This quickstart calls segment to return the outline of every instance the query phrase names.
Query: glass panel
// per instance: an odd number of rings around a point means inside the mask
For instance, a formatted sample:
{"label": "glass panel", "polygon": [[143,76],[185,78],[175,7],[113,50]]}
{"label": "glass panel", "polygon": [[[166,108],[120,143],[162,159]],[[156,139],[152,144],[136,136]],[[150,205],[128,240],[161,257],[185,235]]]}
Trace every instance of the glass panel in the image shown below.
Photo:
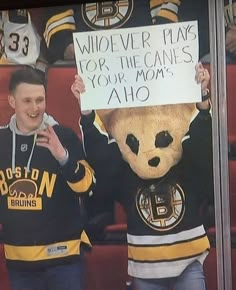
{"label": "glass panel", "polygon": [[236,35],[235,31],[236,25],[236,1],[225,1],[224,4],[225,35],[226,61],[226,68],[227,108],[227,120],[229,148],[229,183],[230,205],[231,228],[232,266],[232,289],[236,288],[236,282],[234,273],[236,268],[235,265],[235,246],[236,248],[235,241],[235,212],[234,214],[235,206],[235,194],[236,186],[235,188],[236,172],[236,136],[235,115],[236,111],[235,102],[235,95],[236,87],[235,83],[236,69],[236,56],[235,43]]}
{"label": "glass panel", "polygon": [[[212,74],[212,68],[210,65],[210,51],[209,28],[209,24],[212,20],[209,15],[208,1],[182,1],[182,4],[180,8],[180,20],[189,20],[196,19],[198,20],[199,34],[199,50],[200,60],[204,65],[211,73],[211,81],[213,84],[215,74]],[[214,214],[214,199],[209,201],[208,205],[205,210],[206,210],[206,225],[208,229],[207,232],[211,242],[211,248],[210,253],[205,262],[205,269],[207,289],[217,289],[217,261],[216,238]],[[214,129],[215,134],[213,137],[214,142],[218,142],[217,132]],[[217,177],[215,185],[217,189],[219,186],[219,180]],[[215,155],[217,154],[216,150],[213,147]],[[213,114],[218,114],[214,109]],[[213,125],[215,127],[218,125],[214,122]],[[213,115],[213,120],[216,120],[215,116]],[[213,96],[213,102],[216,100]],[[211,14],[212,17],[216,16]],[[215,169],[215,174],[217,174]]]}
{"label": "glass panel", "polygon": [[[163,113],[158,110],[158,117],[153,119],[147,115],[148,106],[142,110],[132,111],[115,118],[114,130],[110,129],[109,133],[114,137],[118,134],[123,143],[117,138],[120,150],[116,149],[112,156],[101,158],[105,153],[109,153],[108,148],[100,151],[96,139],[92,144],[94,149],[90,151],[85,145],[89,160],[96,170],[97,176],[97,189],[92,197],[79,200],[86,208],[88,216],[87,232],[95,245],[91,254],[85,253],[88,267],[85,277],[87,290],[96,289],[125,289],[125,282],[130,282],[130,276],[137,276],[145,274],[144,278],[167,278],[179,275],[192,262],[197,260],[204,261],[207,289],[217,289],[217,268],[214,211],[214,200],[211,180],[212,176],[210,169],[203,174],[208,165],[206,160],[212,156],[207,155],[202,158],[205,148],[201,138],[192,148],[187,139],[183,142],[184,154],[188,154],[188,147],[195,149],[189,156],[170,161],[168,156],[175,153],[167,149],[174,145],[177,137],[181,140],[180,136],[174,136],[181,130],[172,133],[174,113],[169,114],[169,121],[163,126],[160,120]],[[10,72],[26,65],[36,67],[46,75],[47,112],[62,124],[71,128],[82,138],[81,131],[78,125],[78,120],[81,113],[76,100],[72,95],[71,86],[77,71],[75,62],[72,34],[74,30],[81,32],[88,31],[127,28],[165,24],[178,19],[180,22],[197,20],[199,32],[199,58],[210,73],[210,55],[208,13],[208,2],[203,0],[182,1],[179,7],[179,1],[127,0],[90,3],[42,8],[2,11],[2,29],[0,33],[1,44],[0,49],[0,87],[1,125],[6,124],[14,111],[9,107],[7,97]],[[131,69],[141,64],[134,57],[135,38],[121,38],[124,48],[133,49],[126,60],[126,69]],[[154,172],[153,168],[157,168],[161,158],[165,159],[165,167],[170,162],[169,170],[164,169],[164,174]],[[127,270],[127,254],[126,234],[127,230],[129,234],[129,276]],[[106,127],[114,115],[100,115]],[[122,163],[122,174],[117,176],[116,153],[119,153],[118,167]],[[211,245],[209,255],[205,258],[205,251],[208,247],[208,242],[205,236],[205,229]],[[185,39],[188,30],[179,30],[179,37]],[[130,116],[129,123],[123,122],[120,130],[117,124]],[[130,166],[123,162],[121,155],[125,157]],[[105,62],[99,62],[100,67],[106,68]],[[4,274],[3,281],[6,281],[5,290],[9,289]],[[116,68],[110,68],[108,78]],[[123,204],[124,208],[120,206],[114,198]],[[145,173],[139,174],[142,169],[146,169]],[[210,139],[210,133],[203,140]],[[138,153],[141,147],[144,152]],[[159,248],[164,249],[156,254]],[[142,41],[148,44],[148,39]],[[113,42],[114,50],[117,44]],[[199,153],[200,145],[203,150]],[[18,27],[17,32],[14,20]],[[204,228],[200,227],[203,221]],[[140,32],[135,31],[135,36]],[[175,251],[169,250],[175,247]],[[96,162],[100,162],[98,167]],[[148,266],[151,270],[147,271]]]}
{"label": "glass panel", "polygon": [[216,221],[217,266],[218,270],[218,285],[219,289],[232,289],[231,260],[231,231],[229,215],[232,194],[229,190],[228,177],[228,148],[229,140],[227,132],[227,128],[229,128],[229,123],[227,123],[228,105],[226,95],[226,84],[228,88],[228,65],[225,67],[225,61],[228,56],[225,57],[225,48],[227,47],[226,43],[224,23],[226,19],[226,13],[224,16],[224,5],[227,6],[226,1],[209,1],[210,28],[211,50],[211,65],[214,78],[212,82],[212,92],[214,92],[215,98],[215,103],[213,103],[213,111],[215,114],[213,119],[214,159],[215,193]]}

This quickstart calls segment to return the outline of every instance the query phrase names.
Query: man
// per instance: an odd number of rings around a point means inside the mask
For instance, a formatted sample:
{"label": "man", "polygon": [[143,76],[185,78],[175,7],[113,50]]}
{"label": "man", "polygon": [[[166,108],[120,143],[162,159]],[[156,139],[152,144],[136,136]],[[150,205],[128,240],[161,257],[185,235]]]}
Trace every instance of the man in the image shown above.
{"label": "man", "polygon": [[81,290],[82,253],[84,245],[91,245],[83,228],[83,218],[81,214],[78,199],[78,194],[90,193],[94,183],[93,171],[85,160],[81,143],[73,131],[60,126],[53,118],[45,113],[46,106],[44,81],[38,71],[31,68],[27,68],[13,72],[9,86],[9,104],[15,111],[8,125],[0,128],[1,151],[0,156],[0,215],[4,236],[4,249],[11,286],[13,290],[41,290],[45,289],[54,290]]}

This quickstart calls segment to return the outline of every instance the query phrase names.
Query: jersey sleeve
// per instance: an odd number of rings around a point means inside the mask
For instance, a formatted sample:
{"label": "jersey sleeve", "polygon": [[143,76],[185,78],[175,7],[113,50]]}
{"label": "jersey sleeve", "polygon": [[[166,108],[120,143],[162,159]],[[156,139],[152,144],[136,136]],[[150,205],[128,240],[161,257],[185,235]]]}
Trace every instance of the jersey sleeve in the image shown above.
{"label": "jersey sleeve", "polygon": [[99,198],[103,195],[110,204],[112,200],[116,200],[122,203],[121,199],[123,185],[121,181],[123,178],[126,171],[126,167],[129,165],[123,159],[121,153],[117,144],[115,140],[111,138],[105,129],[100,119],[97,114],[93,111],[90,115],[86,116],[81,115],[80,124],[82,133],[83,143],[85,151],[86,157],[89,163],[95,171],[96,177],[96,187],[94,191],[94,196],[98,196],[96,197]]}
{"label": "jersey sleeve", "polygon": [[123,161],[120,151],[116,142],[114,139],[112,139],[106,131],[100,119],[97,114],[93,111],[89,116],[82,116],[80,121],[82,132],[83,140],[86,156],[89,162],[96,172],[100,172],[102,169],[102,174],[106,176],[112,176],[117,175],[119,170],[121,170]]}
{"label": "jersey sleeve", "polygon": [[87,161],[84,152],[82,144],[80,140],[74,132],[70,129],[63,129],[63,136],[61,142],[68,152],[68,160],[61,168],[61,172],[65,179],[66,179],[67,183],[74,192],[79,193],[90,193],[94,187],[95,181],[94,171]]}
{"label": "jersey sleeve", "polygon": [[150,0],[150,9],[153,23],[156,24],[161,24],[173,22],[178,22],[178,11],[180,4],[181,6],[181,1],[179,0],[170,0],[166,1],[162,0]]}
{"label": "jersey sleeve", "polygon": [[67,6],[60,6],[58,7],[51,7],[45,8],[44,16],[43,21],[43,36],[47,49],[49,62],[54,62],[59,59],[64,59],[64,52],[67,46],[71,43],[73,43],[73,39],[72,34],[76,28],[74,16],[74,12],[73,7]]}
{"label": "jersey sleeve", "polygon": [[211,115],[209,110],[200,110],[197,115],[193,120],[190,125],[189,132],[185,139],[183,143],[183,148],[184,152],[183,155],[186,159],[190,161],[191,166],[193,166],[197,169],[199,173],[207,175],[212,173],[213,169],[213,162],[212,139],[212,120]]}

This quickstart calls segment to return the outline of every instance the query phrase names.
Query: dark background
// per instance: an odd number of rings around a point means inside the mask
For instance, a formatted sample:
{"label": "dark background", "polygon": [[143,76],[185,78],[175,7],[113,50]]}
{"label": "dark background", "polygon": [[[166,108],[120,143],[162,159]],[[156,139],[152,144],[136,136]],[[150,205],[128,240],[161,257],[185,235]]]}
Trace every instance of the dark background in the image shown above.
{"label": "dark background", "polygon": [[[97,1],[91,0],[66,0],[22,0],[24,1],[16,0],[0,0],[0,10],[18,8],[34,8],[48,6],[64,5],[73,4],[79,4],[85,2],[87,3],[92,2],[100,2],[100,0],[95,0]],[[135,0],[137,1],[139,0]]]}

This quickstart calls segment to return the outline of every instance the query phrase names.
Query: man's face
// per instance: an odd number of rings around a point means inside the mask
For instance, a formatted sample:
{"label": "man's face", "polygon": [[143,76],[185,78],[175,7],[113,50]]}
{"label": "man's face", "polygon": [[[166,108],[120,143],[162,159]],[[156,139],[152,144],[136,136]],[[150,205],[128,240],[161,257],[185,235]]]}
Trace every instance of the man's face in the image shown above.
{"label": "man's face", "polygon": [[17,126],[21,133],[26,134],[36,129],[41,125],[46,107],[45,94],[45,89],[43,85],[37,85],[24,83],[20,83],[22,84],[18,85],[14,93],[8,97],[10,106],[15,110]]}

